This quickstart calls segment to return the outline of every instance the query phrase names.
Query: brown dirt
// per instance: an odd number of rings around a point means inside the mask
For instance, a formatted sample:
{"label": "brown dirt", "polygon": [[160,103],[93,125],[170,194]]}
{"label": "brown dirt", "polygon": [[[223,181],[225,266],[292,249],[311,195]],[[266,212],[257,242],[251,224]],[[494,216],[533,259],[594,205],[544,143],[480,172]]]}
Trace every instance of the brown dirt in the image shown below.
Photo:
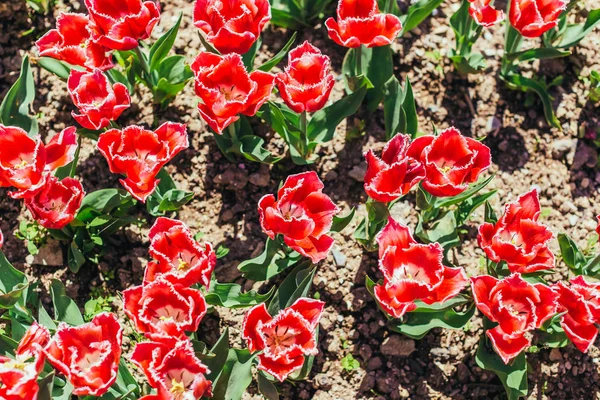
{"label": "brown dirt", "polygon": [[[495,178],[491,186],[499,191],[493,202],[498,212],[502,205],[535,186],[539,188],[546,222],[556,233],[567,232],[583,247],[595,228],[594,216],[600,213],[599,200],[600,173],[588,159],[598,155],[588,142],[575,138],[580,125],[598,126],[600,116],[598,107],[585,102],[585,84],[579,77],[600,69],[600,32],[596,31],[580,44],[572,56],[525,69],[551,79],[562,74],[564,84],[551,90],[563,131],[547,127],[539,101],[529,109],[524,108],[525,95],[506,89],[497,76],[505,28],[499,26],[486,32],[476,46],[486,54],[489,68],[486,73],[465,79],[455,74],[445,56],[455,40],[447,19],[459,5],[453,0],[434,13],[433,17],[395,44],[396,75],[410,78],[414,88],[421,130],[430,133],[432,124],[439,128],[455,125],[464,133],[481,138],[492,148]],[[473,358],[482,330],[479,318],[462,331],[436,330],[417,342],[387,332],[382,315],[364,287],[365,276],[378,277],[376,256],[364,252],[351,238],[352,226],[336,236],[336,248],[347,260],[336,260],[331,256],[319,266],[313,288],[327,304],[320,331],[320,352],[308,381],[280,386],[283,399],[343,399],[366,398],[393,399],[502,398],[503,388],[496,376],[477,367]],[[216,271],[219,281],[234,281],[249,287],[264,287],[241,279],[236,264],[261,252],[265,237],[258,223],[257,202],[262,195],[273,192],[286,175],[304,170],[287,160],[271,167],[245,162],[230,163],[221,155],[197,110],[192,85],[188,86],[160,119],[186,123],[192,140],[190,148],[168,165],[180,187],[195,192],[195,199],[177,215],[195,231],[203,231],[205,240],[231,248],[231,253],[219,261]],[[147,259],[147,233],[150,222],[142,205],[136,210],[147,223],[126,228],[112,238],[108,252],[99,266],[85,266],[77,276],[69,272],[60,256],[60,245],[50,240],[37,257],[28,256],[24,244],[13,236],[21,219],[31,218],[19,202],[8,199],[5,190],[0,190],[0,225],[6,237],[5,251],[14,264],[47,286],[49,278],[61,278],[81,307],[91,294],[113,294],[140,282]],[[339,127],[334,142],[320,148],[320,161],[313,167],[325,182],[325,191],[346,210],[354,206],[363,214],[366,196],[359,181],[352,179],[364,169],[362,153],[372,147],[380,150],[384,142],[383,111],[368,114],[365,109]],[[600,350],[595,346],[585,355],[570,346],[559,350],[544,349],[527,357],[531,367],[529,398],[581,399],[600,398],[599,370]],[[0,6],[0,99],[17,76],[22,55],[35,53],[32,42],[54,24],[58,10],[84,11],[76,0],[59,5],[53,15],[29,17],[22,0],[9,0]],[[41,133],[51,135],[74,123],[65,83],[35,67],[38,91],[34,107],[39,116]],[[153,36],[157,37],[171,26],[180,10],[185,14],[175,49],[191,61],[202,47],[191,21],[191,2],[175,0],[163,4],[163,17]],[[91,141],[87,141],[77,173],[87,191],[120,185]],[[203,321],[200,337],[211,343],[217,339],[218,329],[229,326],[239,346],[242,312],[220,309]],[[299,32],[298,42],[307,38],[331,57],[333,66],[338,75],[345,50],[328,39],[323,25]],[[119,121],[122,125],[152,123],[150,95],[144,90],[133,99],[135,104]],[[473,228],[466,237],[457,259],[472,274],[477,274],[482,251],[477,247]],[[263,51],[277,52],[291,33],[268,26],[264,34]],[[393,216],[415,227],[414,199],[409,197],[394,208]],[[355,126],[360,117],[366,120],[365,134],[361,139],[345,140],[345,132]],[[350,352],[361,364],[359,370],[343,372],[339,361]],[[600,8],[600,0],[585,0],[585,9]],[[567,277],[566,267],[559,262],[557,277]],[[391,354],[385,340],[392,340],[399,355]],[[282,140],[273,139],[272,149],[283,151]],[[37,29],[28,36],[19,36],[33,24]],[[342,96],[342,84],[337,82],[334,97]],[[253,386],[246,398],[260,398]],[[483,218],[478,213],[471,224],[474,228]]]}

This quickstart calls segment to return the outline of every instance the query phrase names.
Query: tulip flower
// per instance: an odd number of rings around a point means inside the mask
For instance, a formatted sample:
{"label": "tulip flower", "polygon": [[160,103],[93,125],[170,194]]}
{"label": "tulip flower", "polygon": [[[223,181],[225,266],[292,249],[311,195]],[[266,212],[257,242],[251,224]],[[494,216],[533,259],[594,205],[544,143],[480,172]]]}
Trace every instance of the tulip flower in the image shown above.
{"label": "tulip flower", "polygon": [[596,228],[596,232],[600,237],[600,215],[598,215],[597,218],[598,224]]}
{"label": "tulip flower", "polygon": [[237,54],[230,54],[222,56],[202,51],[192,63],[191,68],[195,75],[195,93],[203,100],[198,106],[201,115],[206,122],[217,134],[221,134],[226,127],[239,119],[239,114],[254,116],[258,110],[268,99],[274,85],[274,75],[258,70],[248,73],[243,63],[241,56]]}
{"label": "tulip flower", "polygon": [[482,313],[493,322],[498,322],[497,326],[486,332],[495,350],[506,364],[529,346],[531,341],[527,334],[533,330],[540,328],[542,324],[556,313],[557,307],[557,295],[552,289],[542,284],[531,284],[524,280],[518,272],[500,280],[488,275],[471,277],[471,283],[475,304]]}
{"label": "tulip flower", "polygon": [[350,48],[356,48],[362,45],[369,47],[375,47],[389,45],[397,38],[400,33],[402,26],[399,18],[392,14],[384,14],[379,11],[377,0],[339,0],[337,11],[337,21],[333,18],[327,19],[325,23],[329,34],[329,37],[339,45]]}
{"label": "tulip flower", "polygon": [[73,161],[76,148],[76,127],[68,127],[53,137],[48,144],[44,145],[39,136],[34,138],[30,137],[23,129],[16,127],[7,127],[0,124],[0,187],[15,187],[17,191],[9,192],[9,196],[15,199],[20,199],[32,197],[42,189],[50,172]]}
{"label": "tulip flower", "polygon": [[98,149],[107,161],[111,172],[126,175],[126,179],[120,179],[121,184],[137,199],[143,202],[156,188],[159,182],[156,176],[162,168],[180,152],[189,146],[185,125],[176,123],[166,122],[153,132],[138,126],[130,126],[121,130],[111,129],[101,134],[98,141]]}
{"label": "tulip flower", "polygon": [[40,56],[53,58],[67,63],[74,66],[79,66],[91,71],[95,69],[108,70],[114,66],[110,56],[111,55],[107,55],[109,49],[93,41],[92,36],[93,27],[87,15],[75,13],[60,13],[56,20],[56,28],[49,31],[36,42]]}
{"label": "tulip flower", "polygon": [[200,322],[206,313],[207,307],[204,298],[199,290],[189,288],[179,285],[174,285],[167,281],[160,279],[142,286],[136,286],[123,291],[125,313],[135,322],[137,330],[153,340],[163,337],[178,338],[185,338],[185,332],[195,332],[198,328]]}
{"label": "tulip flower", "polygon": [[288,55],[288,64],[285,68],[284,72],[278,74],[275,81],[282,98],[288,106],[294,111],[298,113],[307,112],[315,112],[323,108],[329,97],[336,80],[330,70],[330,60],[328,56],[322,54],[321,51],[312,45],[306,40],[303,44],[290,51]]}
{"label": "tulip flower", "polygon": [[451,127],[443,131],[437,136],[422,136],[414,140],[408,149],[408,156],[420,161],[424,165],[426,176],[422,183],[423,188],[433,196],[442,197],[455,196],[465,191],[470,183],[476,182],[480,174],[489,168],[491,161],[491,154],[489,148],[477,140],[465,137],[455,128]]}
{"label": "tulip flower", "polygon": [[60,180],[54,176],[49,176],[41,189],[32,197],[25,199],[25,204],[31,213],[35,220],[39,222],[42,226],[48,229],[62,229],[73,220],[82,203],[85,193],[81,184],[78,180],[68,177]]}
{"label": "tulip flower", "polygon": [[96,42],[110,49],[123,51],[127,50],[131,50],[138,47],[138,41],[146,39],[149,37],[155,25],[158,23],[160,15],[160,8],[158,3],[152,0],[143,2],[140,0],[84,0],[89,13],[89,17],[92,22],[94,27],[93,38]]}
{"label": "tulip flower", "polygon": [[197,399],[212,396],[211,391],[212,382],[206,379],[206,375],[210,372],[207,368],[195,355],[193,347],[189,340],[184,341],[148,342],[138,343],[135,348],[131,357],[131,361],[143,370],[150,386],[157,389],[159,395],[144,397],[149,400],[154,399],[166,400]]}
{"label": "tulip flower", "polygon": [[529,273],[554,268],[554,256],[549,247],[548,241],[553,238],[552,232],[544,225],[537,221],[541,212],[537,191],[534,189],[528,193],[521,196],[516,201],[505,206],[505,213],[495,224],[485,223],[479,227],[478,241],[479,245],[485,252],[488,258],[495,262],[506,261],[511,272]]}
{"label": "tulip flower", "polygon": [[587,352],[596,339],[598,332],[597,324],[600,322],[600,284],[596,283],[587,283],[583,276],[578,276],[570,280],[570,286],[560,281],[555,287],[558,297],[558,312],[565,314],[561,316],[561,326],[564,330],[567,336],[580,351]]}
{"label": "tulip flower", "polygon": [[14,359],[4,356],[0,356],[0,397],[4,400],[36,400],[39,389],[37,382],[38,376],[43,369],[45,358],[43,351],[44,346],[48,343],[50,336],[48,329],[34,322],[26,332],[22,338],[16,350]]}
{"label": "tulip flower", "polygon": [[325,303],[321,301],[305,298],[299,298],[296,302],[273,317],[269,313],[264,303],[251,308],[244,317],[242,337],[246,340],[250,353],[260,351],[258,368],[270,374],[282,382],[292,373],[301,369],[307,356],[316,355],[318,351],[315,338],[315,331],[320,319]]}
{"label": "tulip flower", "polygon": [[193,13],[194,25],[202,30],[206,35],[206,39],[222,54],[230,53],[245,54],[258,39],[264,27],[271,18],[271,8],[268,0],[247,0],[233,1],[207,0],[195,0]]}
{"label": "tulip flower", "polygon": [[102,313],[95,316],[91,322],[73,328],[64,323],[60,324],[54,336],[44,351],[50,364],[60,372],[65,375],[74,387],[73,394],[79,396],[100,396],[107,392],[110,386],[116,381],[121,352],[123,330],[114,314],[110,313]]}
{"label": "tulip flower", "polygon": [[504,14],[502,10],[498,10],[494,8],[491,4],[492,0],[469,0],[470,4],[469,9],[469,13],[476,23],[481,26],[490,27],[500,22],[504,19]]}
{"label": "tulip flower", "polygon": [[443,265],[443,249],[438,243],[420,244],[414,240],[408,228],[390,217],[388,223],[376,238],[379,248],[379,268],[385,278],[383,284],[375,286],[374,293],[376,298],[384,311],[395,318],[400,318],[406,313],[417,309],[415,301],[419,300],[427,304],[442,303],[456,296],[467,284],[466,274],[462,268],[452,268]]}
{"label": "tulip flower", "polygon": [[124,110],[130,107],[130,96],[126,87],[121,83],[111,84],[106,76],[99,70],[97,69],[92,72],[85,72],[72,70],[69,76],[67,85],[70,96],[74,104],[79,110],[79,114],[72,112],[72,116],[82,127],[93,130],[99,130],[109,126],[110,122],[116,120]]}
{"label": "tulip flower", "polygon": [[563,0],[511,0],[510,5],[509,17],[511,25],[523,36],[533,38],[541,36],[543,33],[553,28],[557,25],[560,14],[566,9],[567,1]]}
{"label": "tulip flower", "polygon": [[180,221],[159,216],[149,233],[150,245],[149,254],[159,262],[150,262],[145,270],[144,281],[145,285],[158,279],[163,279],[172,283],[188,287],[198,283],[208,288],[210,284],[211,276],[216,264],[216,255],[211,244],[206,241],[203,247],[194,239],[188,227]]}
{"label": "tulip flower", "polygon": [[260,221],[263,231],[273,240],[278,233],[283,236],[285,244],[299,253],[309,258],[315,263],[326,258],[334,243],[334,239],[327,235],[331,227],[334,217],[340,210],[326,194],[322,193],[324,186],[315,172],[311,171],[289,176],[279,190],[277,199],[271,194],[263,196],[260,200],[258,206]]}
{"label": "tulip flower", "polygon": [[425,178],[425,170],[421,162],[412,158],[407,155],[410,142],[410,137],[406,135],[398,134],[391,139],[385,146],[380,159],[371,149],[365,155],[367,166],[367,170],[364,179],[364,187],[367,194],[373,199],[385,203],[393,201],[408,193],[412,187]]}

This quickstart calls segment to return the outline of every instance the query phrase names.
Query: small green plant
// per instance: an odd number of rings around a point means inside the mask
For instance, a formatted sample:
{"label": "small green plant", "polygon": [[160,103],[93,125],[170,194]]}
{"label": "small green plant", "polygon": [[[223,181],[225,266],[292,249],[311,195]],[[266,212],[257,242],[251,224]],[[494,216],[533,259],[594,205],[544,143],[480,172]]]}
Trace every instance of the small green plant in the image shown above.
{"label": "small green plant", "polygon": [[351,372],[359,368],[361,366],[360,365],[359,361],[354,358],[352,354],[347,354],[341,361],[341,365],[345,372]]}
{"label": "small green plant", "polygon": [[589,100],[595,103],[600,101],[600,72],[596,71],[591,71],[589,77],[586,79],[589,83],[589,89],[588,96]]}
{"label": "small green plant", "polygon": [[31,221],[23,220],[19,225],[18,229],[15,233],[15,237],[25,242],[28,251],[31,255],[35,255],[39,253],[39,249],[46,243],[47,239],[47,230],[40,225],[37,221]]}
{"label": "small green plant", "polygon": [[93,317],[102,312],[112,312],[114,304],[118,297],[112,296],[100,296],[89,300],[85,303],[84,310],[85,314],[84,315],[85,320],[88,321],[92,320]]}

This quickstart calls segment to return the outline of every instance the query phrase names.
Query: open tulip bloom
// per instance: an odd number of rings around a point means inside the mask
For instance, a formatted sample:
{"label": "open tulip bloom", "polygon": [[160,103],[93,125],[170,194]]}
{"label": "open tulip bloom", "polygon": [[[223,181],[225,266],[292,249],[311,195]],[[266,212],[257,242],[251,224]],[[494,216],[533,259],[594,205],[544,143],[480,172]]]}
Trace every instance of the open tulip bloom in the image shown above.
{"label": "open tulip bloom", "polygon": [[251,0],[229,1],[223,2],[219,0],[196,0],[194,4],[194,25],[202,30],[210,44],[222,54],[232,53],[243,54],[247,53],[255,42],[259,39],[260,33],[271,18],[271,7],[268,0]]}

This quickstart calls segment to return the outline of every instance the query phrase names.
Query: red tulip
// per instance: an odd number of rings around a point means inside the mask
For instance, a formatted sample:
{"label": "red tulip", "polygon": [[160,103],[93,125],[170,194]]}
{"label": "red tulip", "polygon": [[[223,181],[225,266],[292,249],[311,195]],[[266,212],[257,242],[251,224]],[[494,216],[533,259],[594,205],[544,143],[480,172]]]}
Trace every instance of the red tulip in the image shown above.
{"label": "red tulip", "polygon": [[315,172],[311,171],[289,176],[278,192],[278,200],[271,194],[263,196],[259,202],[258,207],[261,225],[264,232],[273,240],[277,234],[283,235],[284,241],[290,248],[309,258],[315,263],[326,258],[334,243],[334,239],[327,235],[333,222],[333,216],[338,213],[339,209],[326,194],[322,193],[324,186]]}
{"label": "red tulip", "polygon": [[398,134],[391,139],[386,145],[382,153],[381,158],[377,157],[371,149],[365,155],[367,163],[367,170],[364,180],[364,186],[366,193],[373,199],[385,203],[393,201],[408,193],[412,187],[425,178],[425,170],[421,162],[407,156],[410,141],[410,137],[406,135]]}
{"label": "red tulip", "polygon": [[65,62],[74,66],[79,66],[91,70],[97,69],[104,70],[111,69],[114,65],[110,56],[106,53],[110,50],[91,39],[93,27],[87,15],[74,13],[60,13],[56,21],[56,28],[49,31],[35,43],[41,56],[50,57]]}
{"label": "red tulip", "polygon": [[111,172],[126,175],[126,179],[120,179],[121,184],[137,199],[143,202],[155,189],[159,181],[156,177],[162,167],[180,152],[189,146],[185,125],[176,123],[166,122],[153,132],[138,126],[130,126],[121,130],[111,129],[101,134],[98,141],[98,149],[107,160]]}
{"label": "red tulip", "polygon": [[532,38],[541,36],[545,32],[551,29],[557,25],[559,15],[566,9],[567,1],[563,0],[511,0],[510,7],[509,17],[511,25],[524,36]]}
{"label": "red tulip", "polygon": [[91,322],[75,327],[71,327],[64,323],[60,324],[55,335],[45,349],[46,355],[50,364],[60,372],[65,375],[74,387],[73,394],[79,396],[100,396],[107,392],[109,388],[116,380],[121,353],[122,339],[122,328],[113,313],[102,313],[95,316]]}
{"label": "red tulip", "polygon": [[137,344],[131,357],[131,361],[143,370],[150,385],[158,390],[158,395],[144,397],[148,400],[169,400],[198,399],[204,396],[211,397],[211,390],[212,382],[206,379],[206,375],[210,372],[205,365],[201,363],[195,355],[194,350],[190,342],[186,340],[173,343],[169,342],[143,342]]}
{"label": "red tulip", "polygon": [[145,285],[132,287],[123,292],[125,313],[135,322],[137,330],[151,339],[156,340],[162,337],[179,338],[185,338],[185,332],[195,332],[198,328],[200,322],[206,313],[207,307],[204,298],[199,290],[184,287],[180,285],[174,285],[167,281],[161,279]]}
{"label": "red tulip", "polygon": [[49,340],[50,335],[47,329],[34,322],[32,326],[26,331],[17,348],[14,359],[4,356],[0,356],[0,398],[4,400],[32,400],[36,399],[39,388],[37,383],[38,375],[42,371],[45,359],[43,352],[43,348]]}
{"label": "red tulip", "polygon": [[45,184],[49,172],[69,163],[73,160],[76,147],[76,127],[70,127],[63,130],[60,134],[53,136],[48,145],[44,145],[39,136],[34,138],[30,137],[23,129],[16,127],[6,127],[0,124],[0,187],[14,187],[18,190],[8,194],[15,199],[29,198],[39,192]]}
{"label": "red tulip", "polygon": [[153,1],[129,0],[85,0],[85,4],[88,10],[90,19],[93,23],[94,28],[93,37],[96,42],[110,49],[123,51],[133,49],[138,46],[138,40],[143,40],[149,37],[155,25],[159,22],[160,10],[158,2]]}
{"label": "red tulip", "polygon": [[369,47],[377,47],[391,44],[398,36],[402,28],[401,22],[398,17],[392,14],[384,14],[379,11],[377,0],[339,0],[337,11],[337,22],[334,18],[330,18],[325,22],[330,38],[339,45],[350,48],[356,48],[362,45]]}
{"label": "red tulip", "polygon": [[477,24],[487,27],[490,27],[500,22],[504,19],[504,14],[502,10],[497,10],[490,4],[492,0],[469,0],[470,4],[469,8],[469,12],[470,16],[474,19]]}
{"label": "red tulip", "polygon": [[284,72],[279,73],[276,77],[276,83],[281,96],[287,105],[294,111],[298,113],[307,112],[315,112],[323,108],[329,97],[336,80],[330,70],[330,60],[328,56],[322,54],[321,51],[312,45],[307,40],[303,44],[289,52],[288,59],[288,64],[285,68]]}
{"label": "red tulip", "polygon": [[301,369],[306,356],[316,355],[318,351],[315,338],[315,331],[322,313],[325,303],[321,301],[305,298],[300,298],[296,302],[273,317],[269,313],[264,303],[256,306],[249,310],[243,321],[243,337],[247,342],[250,353],[260,351],[258,368],[272,375],[282,382],[292,373]]}
{"label": "red tulip", "polygon": [[438,243],[426,244],[419,244],[413,238],[408,228],[390,217],[388,223],[376,238],[379,245],[379,268],[384,276],[384,284],[375,286],[374,293],[380,305],[387,313],[395,318],[400,318],[407,312],[414,311],[417,307],[415,301],[419,300],[427,304],[442,303],[457,295],[467,284],[466,274],[462,268],[452,268],[442,265],[443,249]]}
{"label": "red tulip", "polygon": [[238,114],[253,116],[268,99],[274,85],[274,75],[258,70],[248,73],[243,63],[241,56],[237,54],[230,54],[222,56],[211,53],[201,52],[191,65],[195,75],[195,92],[204,101],[197,106],[203,118],[207,123],[217,134],[221,134],[226,127],[239,119]]}
{"label": "red tulip", "polygon": [[579,350],[585,353],[594,342],[598,333],[598,329],[596,324],[600,322],[600,283],[589,283],[581,276],[573,278],[570,282],[570,287],[560,281],[555,287],[558,294],[558,301],[559,305],[558,312],[566,312],[561,318],[561,325],[567,336]]}
{"label": "red tulip", "polygon": [[408,156],[421,161],[425,168],[426,177],[422,182],[423,188],[433,196],[442,197],[455,196],[465,191],[470,183],[475,182],[483,171],[487,170],[491,163],[491,156],[490,149],[479,141],[465,137],[455,128],[451,127],[443,131],[437,136],[423,136],[414,140],[408,149]]}
{"label": "red tulip", "polygon": [[0,230],[0,248],[1,250],[4,244],[4,236],[2,230]]}
{"label": "red tulip", "polygon": [[547,320],[555,314],[557,309],[557,295],[552,289],[542,284],[531,284],[521,278],[519,272],[500,280],[487,275],[483,276],[471,277],[471,282],[474,300],[479,310],[493,322],[497,322],[498,326],[486,332],[498,354],[506,364],[530,345],[531,341],[526,333],[539,328]]}
{"label": "red tulip", "polygon": [[35,220],[48,229],[62,229],[73,220],[82,203],[85,193],[81,184],[78,180],[68,177],[60,180],[54,176],[50,176],[40,191],[36,193],[33,197],[25,199],[25,204],[31,213]]}
{"label": "red tulip", "polygon": [[194,25],[202,30],[206,35],[206,39],[221,53],[232,53],[245,54],[258,39],[265,25],[271,18],[271,12],[269,0],[246,0],[232,1],[210,0],[196,0],[194,7]]}
{"label": "red tulip", "polygon": [[149,253],[158,263],[150,262],[146,269],[144,279],[145,284],[161,278],[172,283],[188,287],[198,283],[208,288],[210,284],[211,276],[216,264],[216,255],[211,244],[206,241],[203,247],[195,240],[187,226],[179,221],[159,216],[149,233],[150,245]]}
{"label": "red tulip", "polygon": [[130,107],[130,97],[127,88],[121,83],[116,83],[112,86],[107,78],[100,70],[97,69],[92,72],[85,72],[72,70],[68,79],[68,90],[71,98],[74,104],[79,110],[79,114],[72,112],[72,115],[79,124],[85,128],[93,130],[99,130],[109,126],[110,122],[116,120],[121,114],[125,110]]}
{"label": "red tulip", "polygon": [[0,398],[4,400],[35,400],[39,391],[39,387],[37,382],[39,374],[35,362],[28,362],[17,356],[17,360],[1,355],[0,354]]}
{"label": "red tulip", "polygon": [[598,215],[597,218],[598,224],[596,228],[596,232],[600,237],[600,215]]}
{"label": "red tulip", "polygon": [[496,224],[484,223],[479,228],[478,241],[479,245],[485,252],[488,258],[495,262],[506,261],[511,272],[529,273],[554,268],[554,256],[549,247],[548,241],[554,237],[548,227],[538,222],[540,207],[537,191],[535,189],[520,197],[516,201],[505,206],[505,213]]}
{"label": "red tulip", "polygon": [[35,362],[38,373],[42,371],[45,358],[43,351],[44,348],[48,343],[50,339],[50,333],[46,327],[40,325],[35,321],[26,332],[22,338],[17,348],[16,353],[17,357],[30,358],[35,358]]}

